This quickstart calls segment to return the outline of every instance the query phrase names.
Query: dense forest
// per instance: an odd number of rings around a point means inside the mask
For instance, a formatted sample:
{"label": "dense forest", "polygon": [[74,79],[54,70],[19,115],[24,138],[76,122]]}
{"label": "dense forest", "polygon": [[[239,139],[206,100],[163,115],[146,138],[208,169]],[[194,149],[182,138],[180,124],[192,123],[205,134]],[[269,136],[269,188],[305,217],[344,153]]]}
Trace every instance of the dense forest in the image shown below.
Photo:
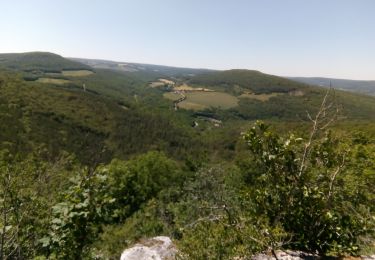
{"label": "dense forest", "polygon": [[[162,235],[172,237],[179,250],[181,259],[221,259],[248,258],[256,253],[281,249],[299,250],[326,256],[362,255],[375,252],[375,101],[374,97],[304,84],[254,71],[239,70],[211,71],[138,64],[122,69],[114,62],[71,60],[49,53],[29,53],[25,54],[0,54],[0,259],[118,259],[123,249],[144,238]],[[183,86],[202,87],[232,95],[240,100],[234,108],[210,107],[202,110],[174,109],[172,102],[162,96],[172,88],[167,84],[157,88],[150,87],[150,83],[161,79],[167,79]],[[275,94],[260,101],[258,95]],[[86,72],[79,76],[65,71]],[[41,78],[65,81],[40,81]],[[257,98],[240,98],[246,95]]]}

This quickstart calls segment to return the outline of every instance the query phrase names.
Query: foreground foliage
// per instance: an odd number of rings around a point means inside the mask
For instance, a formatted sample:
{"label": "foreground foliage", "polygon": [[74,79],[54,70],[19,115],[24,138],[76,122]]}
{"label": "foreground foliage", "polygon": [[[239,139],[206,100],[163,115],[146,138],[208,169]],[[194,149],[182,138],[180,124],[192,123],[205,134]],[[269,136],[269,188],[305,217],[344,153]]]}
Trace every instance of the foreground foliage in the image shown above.
{"label": "foreground foliage", "polygon": [[[26,160],[12,159],[7,152],[3,152],[1,172],[2,207],[1,230],[2,255],[17,258],[45,257],[49,259],[106,258],[117,259],[123,248],[144,237],[167,235],[173,237],[181,251],[181,257],[191,259],[230,259],[237,256],[248,256],[260,251],[280,248],[297,249],[327,255],[356,254],[374,241],[375,197],[372,188],[375,182],[374,142],[359,132],[351,137],[335,136],[329,131],[316,134],[308,146],[310,138],[298,138],[293,135],[283,137],[276,134],[264,123],[258,122],[255,126],[242,135],[250,153],[237,157],[237,164],[203,165],[198,168],[184,166],[157,152],[151,152],[125,162],[116,160],[107,165],[94,168],[81,167],[67,156],[55,163],[40,163],[33,156]],[[70,181],[60,179],[70,174]]]}
{"label": "foreground foliage", "polygon": [[[358,150],[363,148],[354,145],[354,151],[350,150],[350,144],[353,148],[353,143],[341,143],[328,131],[319,139],[306,143],[302,143],[302,139],[292,136],[284,139],[273,133],[264,124],[260,123],[243,136],[248,143],[253,156],[250,161],[253,166],[247,169],[247,180],[253,188],[250,196],[257,206],[256,214],[267,216],[270,227],[280,226],[286,231],[287,236],[281,240],[279,246],[324,254],[330,253],[337,254],[356,254],[360,248],[361,238],[373,234],[374,220],[373,196],[369,194],[374,178],[373,154],[361,154],[361,160],[366,161],[367,167],[357,163]],[[367,168],[370,164],[372,169]],[[362,182],[366,180],[366,185]],[[371,175],[372,180],[368,179]]]}
{"label": "foreground foliage", "polygon": [[[190,259],[232,259],[236,257],[248,257],[258,252],[280,248],[302,250],[327,255],[359,254],[364,250],[373,251],[375,203],[375,150],[374,99],[340,92],[336,95],[345,106],[343,115],[363,121],[344,120],[329,130],[328,126],[333,118],[325,99],[319,111],[319,102],[324,94],[322,90],[303,86],[304,96],[281,95],[264,102],[253,100],[242,100],[236,109],[225,110],[214,108],[195,114],[185,111],[172,112],[169,103],[162,98],[162,90],[147,88],[148,82],[165,75],[139,71],[135,74],[97,69],[91,76],[71,80],[72,84],[61,86],[26,82],[21,78],[29,69],[45,75],[45,68],[34,67],[34,53],[24,68],[12,58],[18,73],[3,70],[0,75],[0,259],[117,259],[124,248],[145,237],[167,235],[174,239],[181,253],[180,257]],[[278,91],[287,93],[301,87],[296,83],[291,85],[287,80],[247,71],[229,71],[212,78],[210,73],[197,77],[197,81],[174,74],[181,82],[188,81],[194,85],[207,84],[234,95],[240,95],[247,87],[255,93]],[[303,117],[311,120],[313,130],[308,130],[306,122],[284,121],[296,119],[296,113],[306,109],[317,112],[317,117]],[[272,127],[260,121],[246,131],[244,119],[260,119],[271,119]],[[66,63],[62,57],[55,57],[58,71],[76,63]],[[223,119],[222,127],[215,128],[208,118]],[[81,89],[84,83],[88,91]]]}

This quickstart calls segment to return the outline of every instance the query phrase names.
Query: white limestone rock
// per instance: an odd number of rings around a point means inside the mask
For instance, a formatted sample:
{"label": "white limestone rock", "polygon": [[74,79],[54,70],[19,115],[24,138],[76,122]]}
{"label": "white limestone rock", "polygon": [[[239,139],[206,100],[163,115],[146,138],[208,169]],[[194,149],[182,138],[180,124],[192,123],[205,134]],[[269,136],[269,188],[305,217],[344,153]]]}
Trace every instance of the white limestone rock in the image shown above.
{"label": "white limestone rock", "polygon": [[120,260],[171,260],[175,259],[176,254],[177,250],[175,246],[169,237],[162,236],[158,236],[150,239],[144,240],[130,248],[124,250],[121,256]]}

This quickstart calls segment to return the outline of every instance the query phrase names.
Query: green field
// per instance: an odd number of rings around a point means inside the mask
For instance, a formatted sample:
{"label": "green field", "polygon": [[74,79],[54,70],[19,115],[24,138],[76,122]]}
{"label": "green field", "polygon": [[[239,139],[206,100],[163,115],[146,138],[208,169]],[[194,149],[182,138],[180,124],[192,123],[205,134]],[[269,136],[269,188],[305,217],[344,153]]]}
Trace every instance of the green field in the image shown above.
{"label": "green field", "polygon": [[88,76],[92,74],[93,74],[93,72],[89,70],[63,70],[62,73],[63,76],[72,77],[81,77]]}
{"label": "green field", "polygon": [[178,99],[182,98],[182,95],[180,94],[175,93],[171,92],[166,92],[168,93],[164,93],[163,96],[164,97],[170,100],[175,101],[180,100]]}
{"label": "green field", "polygon": [[270,98],[274,97],[285,94],[283,93],[278,93],[264,94],[260,94],[244,93],[239,96],[239,98],[246,98],[253,99],[265,102],[265,101],[269,101]]}
{"label": "green field", "polygon": [[198,111],[199,110],[203,110],[209,107],[206,105],[190,102],[185,100],[185,101],[182,102],[178,104],[178,107],[183,109],[190,110],[194,110]]}
{"label": "green field", "polygon": [[227,109],[238,106],[238,99],[234,96],[225,93],[219,92],[192,92],[190,93],[186,93],[187,99],[179,104],[179,107],[186,109],[199,110],[206,108],[213,107]]}

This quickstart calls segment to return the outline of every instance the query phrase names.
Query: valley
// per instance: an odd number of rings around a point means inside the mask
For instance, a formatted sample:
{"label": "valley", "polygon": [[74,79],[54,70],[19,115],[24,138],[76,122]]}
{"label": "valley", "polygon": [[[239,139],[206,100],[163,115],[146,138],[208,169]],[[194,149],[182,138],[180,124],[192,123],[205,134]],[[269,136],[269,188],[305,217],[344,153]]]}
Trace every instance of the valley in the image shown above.
{"label": "valley", "polygon": [[0,1],[0,260],[310,260],[375,260],[375,50],[375,0],[264,1],[260,0],[224,1],[161,0],[149,1],[116,0],[98,1],[73,1],[24,0],[20,1]]}
{"label": "valley", "polygon": [[[251,70],[205,70],[97,60],[70,59],[51,53],[0,54],[0,181],[3,203],[2,213],[6,215],[7,229],[2,231],[7,242],[7,253],[18,247],[25,259],[60,259],[109,259],[118,259],[123,249],[144,238],[163,235],[171,237],[179,249],[194,260],[209,255],[208,259],[231,259],[263,252],[274,242],[264,232],[271,232],[282,241],[294,241],[294,245],[284,244],[283,248],[318,252],[322,255],[335,254],[364,254],[372,250],[368,243],[374,223],[371,217],[375,210],[373,201],[375,138],[375,97],[307,84]],[[11,239],[16,234],[24,240],[16,243]],[[21,214],[25,217],[20,222],[16,214]]]}

